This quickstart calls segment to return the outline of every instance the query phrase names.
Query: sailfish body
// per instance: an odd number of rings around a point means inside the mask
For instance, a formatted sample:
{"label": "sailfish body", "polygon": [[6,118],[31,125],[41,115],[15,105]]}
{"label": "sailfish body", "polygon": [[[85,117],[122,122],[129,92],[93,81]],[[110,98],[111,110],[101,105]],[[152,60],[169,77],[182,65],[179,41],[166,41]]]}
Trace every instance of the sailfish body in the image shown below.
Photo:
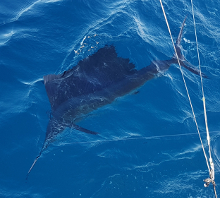
{"label": "sailfish body", "polygon": [[[149,66],[137,71],[132,63],[128,63],[130,66],[127,74],[122,76],[115,80],[114,77],[108,76],[112,74],[106,73],[107,76],[103,78],[103,79],[107,85],[103,86],[102,80],[97,79],[90,82],[86,79],[87,83],[84,82],[84,76],[80,81],[77,76],[77,82],[83,82],[83,87],[81,92],[85,91],[86,93],[79,94],[74,97],[70,97],[59,105],[54,111],[52,107],[52,117],[49,122],[47,129],[46,138],[44,147],[46,148],[56,135],[63,131],[67,127],[74,128],[87,133],[96,134],[96,132],[91,131],[78,126],[76,124],[80,118],[89,113],[103,106],[111,103],[117,98],[123,96],[140,87],[144,84],[149,80],[155,77],[158,73],[163,72],[168,69],[170,65],[177,62],[175,59],[167,61],[156,61],[152,62]],[[69,75],[65,74],[57,80],[50,80],[48,83],[47,79],[50,78],[50,75],[44,77],[45,86],[48,94],[49,98],[56,101],[53,97],[57,97],[57,95],[53,96],[50,96],[51,87],[63,87],[60,83],[61,78],[63,83],[68,77],[74,82],[75,80],[74,76],[75,72],[74,72]],[[118,59],[114,46],[106,46],[100,49],[96,54],[102,54],[103,52],[109,55],[111,54],[116,57],[113,59]],[[81,87],[81,83],[78,88],[74,83],[69,85],[70,84],[65,83],[65,86],[72,86],[71,89],[78,89]],[[61,92],[66,92],[61,94],[60,95],[61,99],[64,99],[66,93],[69,97],[69,93],[65,91],[64,87]],[[103,62],[104,67],[109,67],[107,60],[106,62]],[[95,75],[101,76],[97,70]],[[115,73],[113,74],[117,76],[119,74]],[[93,59],[92,55],[89,59]],[[55,90],[55,92],[59,92],[59,90]],[[119,65],[114,65],[119,68]],[[123,60],[129,61],[130,60],[122,59]],[[105,78],[109,77],[109,79]],[[83,90],[85,86],[85,90]],[[113,82],[110,81],[114,80]]]}
{"label": "sailfish body", "polygon": [[[117,56],[114,46],[105,46],[97,51],[96,53],[80,61],[77,66],[58,75],[52,74],[44,76],[44,83],[51,106],[52,111],[52,115],[47,127],[45,142],[40,153],[35,160],[28,173],[29,174],[42,152],[47,148],[50,143],[54,141],[56,136],[68,127],[87,133],[93,134],[97,134],[97,133],[81,127],[76,124],[82,116],[87,114],[105,105],[112,103],[117,98],[123,96],[140,87],[149,80],[154,78],[159,73],[164,72],[169,68],[171,64],[177,64],[177,58],[175,54],[170,60],[162,60],[152,61],[150,65],[139,70],[136,70],[134,64],[129,62],[129,59],[125,59]],[[175,45],[178,57],[181,65],[197,75],[199,71],[193,67],[186,61],[181,53],[180,44],[182,34],[185,21],[184,21]]]}

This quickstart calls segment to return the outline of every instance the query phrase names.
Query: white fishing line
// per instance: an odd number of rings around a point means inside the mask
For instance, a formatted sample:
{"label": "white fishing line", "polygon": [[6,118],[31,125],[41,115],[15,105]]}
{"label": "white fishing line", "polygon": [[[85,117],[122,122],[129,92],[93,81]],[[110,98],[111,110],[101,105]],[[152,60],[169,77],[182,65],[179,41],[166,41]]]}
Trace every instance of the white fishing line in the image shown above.
{"label": "white fishing line", "polygon": [[206,107],[204,91],[203,87],[203,83],[201,69],[200,59],[198,43],[196,28],[195,17],[194,15],[193,0],[191,0],[192,12],[194,27],[195,36],[196,42],[197,54],[199,66],[200,73],[201,85],[202,92],[203,98],[202,97],[204,112],[205,125],[206,127],[207,139],[209,150],[209,161],[211,169],[210,171],[209,169],[209,176],[211,177],[203,181],[207,182],[203,185],[206,187],[211,183],[213,184],[215,196],[217,198],[217,193],[215,187],[215,180],[214,182],[215,176],[214,169],[214,165],[211,153],[211,147],[210,136],[208,126],[207,118]]}
{"label": "white fishing line", "polygon": [[[194,111],[191,100],[186,83],[180,63],[179,58],[177,54],[176,48],[174,43],[169,25],[166,15],[163,5],[162,0],[160,0],[161,7],[163,12],[164,16],[168,29],[171,39],[173,46],[178,62],[182,76],[185,87],[189,101],[191,108],[194,120],[202,147],[208,169],[210,178],[205,179],[204,182],[205,182],[204,186],[207,187],[208,187],[210,183],[212,183],[214,188],[215,197],[217,198],[217,195],[215,187],[214,174],[214,164],[211,155],[210,139],[207,121],[206,109],[204,93],[203,88],[202,78],[201,71],[199,54],[197,36],[196,31],[196,27],[194,15],[193,4],[192,0],[191,1],[192,9],[194,24],[195,35],[196,39],[197,47],[197,53],[198,57],[200,74],[203,97],[202,101],[203,99],[204,114],[206,127],[207,139],[209,147],[209,162],[204,148],[204,146],[201,137],[195,114]],[[209,164],[210,162],[210,166]]]}

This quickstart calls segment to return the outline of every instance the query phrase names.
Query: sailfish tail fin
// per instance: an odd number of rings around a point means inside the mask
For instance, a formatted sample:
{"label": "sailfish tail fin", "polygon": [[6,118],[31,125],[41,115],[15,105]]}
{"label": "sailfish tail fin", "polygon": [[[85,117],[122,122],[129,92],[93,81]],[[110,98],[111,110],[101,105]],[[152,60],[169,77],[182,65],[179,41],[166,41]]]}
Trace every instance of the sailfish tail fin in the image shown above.
{"label": "sailfish tail fin", "polygon": [[[178,55],[180,65],[182,66],[191,72],[197,75],[200,75],[200,71],[194,66],[187,61],[183,55],[181,51],[181,40],[183,32],[183,30],[187,16],[186,16],[183,22],[178,36],[176,42],[175,46],[176,52],[176,54],[175,52],[173,58],[175,61],[173,62],[178,63],[177,58]],[[202,77],[207,78],[209,78],[203,73],[201,73]]]}
{"label": "sailfish tail fin", "polygon": [[177,55],[180,60],[184,59],[184,56],[182,55],[181,48],[181,42],[183,31],[183,30],[187,16],[186,16],[183,22],[178,36],[175,44],[176,52],[176,54],[175,52],[173,58],[177,59],[177,57],[176,57]]}

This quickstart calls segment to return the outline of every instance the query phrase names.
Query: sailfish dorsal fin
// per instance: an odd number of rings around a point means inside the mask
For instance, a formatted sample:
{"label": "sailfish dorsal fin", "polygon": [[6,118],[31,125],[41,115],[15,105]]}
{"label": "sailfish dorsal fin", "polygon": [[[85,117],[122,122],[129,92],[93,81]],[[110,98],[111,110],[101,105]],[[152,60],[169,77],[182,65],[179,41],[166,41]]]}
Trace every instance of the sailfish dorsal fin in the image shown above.
{"label": "sailfish dorsal fin", "polygon": [[123,79],[127,76],[134,74],[136,72],[134,64],[130,63],[131,60],[118,57],[114,46],[110,46],[106,45],[106,46],[100,49],[94,54],[80,61],[79,61],[78,65],[67,71],[62,74],[54,75],[56,74],[51,74],[44,77],[44,82],[48,97],[53,111],[54,111],[64,102],[72,98],[93,93],[109,86],[113,83],[115,83]]}

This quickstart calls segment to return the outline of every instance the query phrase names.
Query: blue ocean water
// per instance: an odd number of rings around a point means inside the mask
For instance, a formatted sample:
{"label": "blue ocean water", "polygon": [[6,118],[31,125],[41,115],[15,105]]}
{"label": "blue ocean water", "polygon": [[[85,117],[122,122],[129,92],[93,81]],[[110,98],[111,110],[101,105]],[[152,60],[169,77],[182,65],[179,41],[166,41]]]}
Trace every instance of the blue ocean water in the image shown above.
{"label": "blue ocean water", "polygon": [[[99,132],[98,137],[76,131],[65,131],[61,137],[45,151],[34,167],[26,183],[25,177],[28,171],[44,142],[47,124],[49,120],[50,104],[42,80],[44,75],[55,73],[60,73],[75,66],[78,62],[107,44],[114,45],[119,56],[127,58],[140,69],[150,64],[151,60],[165,60],[171,58],[174,52],[159,1],[145,0],[104,0],[100,1],[78,0],[42,0],[10,1],[2,0],[0,4],[1,11],[0,16],[0,82],[1,90],[0,101],[1,105],[0,124],[1,137],[0,142],[0,197],[60,197],[79,197],[83,198],[124,197],[128,198],[139,197],[214,197],[212,186],[208,188],[203,187],[203,179],[208,178],[208,172],[180,71],[178,66],[172,65],[167,72],[148,82],[140,88],[138,94],[132,94],[119,98],[113,103],[93,112],[80,122],[80,126]],[[219,30],[220,24],[220,4],[210,0],[194,0],[194,7],[202,70],[210,79],[203,79],[212,149],[212,155],[215,165],[217,193],[220,193],[219,183],[220,167],[220,120],[220,79],[220,56],[219,52],[220,34]],[[198,65],[190,0],[163,0],[164,5],[173,36],[177,37],[183,19],[187,16],[182,42],[183,54],[192,65]],[[202,100],[200,78],[184,69],[184,73],[203,140],[207,149]]]}

